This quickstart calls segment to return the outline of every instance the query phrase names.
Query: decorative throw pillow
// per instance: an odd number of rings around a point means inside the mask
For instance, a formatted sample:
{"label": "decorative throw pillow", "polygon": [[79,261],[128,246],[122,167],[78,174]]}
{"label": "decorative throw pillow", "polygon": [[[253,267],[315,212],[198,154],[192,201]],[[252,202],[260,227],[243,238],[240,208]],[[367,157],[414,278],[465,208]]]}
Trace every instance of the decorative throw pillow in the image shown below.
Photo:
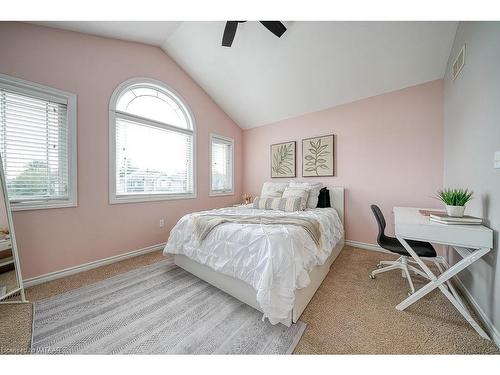
{"label": "decorative throw pillow", "polygon": [[269,182],[265,182],[262,187],[261,194],[261,198],[281,198],[283,193],[285,189],[288,185],[288,182],[284,183]]}
{"label": "decorative throw pillow", "polygon": [[271,210],[280,210],[288,212],[293,212],[301,210],[301,206],[302,200],[300,197],[290,198],[270,198],[256,197],[252,206],[256,209]]}
{"label": "decorative throw pillow", "polygon": [[306,208],[309,192],[308,190],[304,188],[294,187],[287,187],[284,191],[282,197],[285,198],[289,198],[300,197],[302,201],[301,202],[301,210],[303,210]]}
{"label": "decorative throw pillow", "polygon": [[328,189],[325,187],[321,189],[319,194],[317,207],[320,208],[324,208],[331,207],[330,197],[330,193]]}
{"label": "decorative throw pillow", "polygon": [[323,186],[322,182],[317,183],[299,182],[294,181],[290,181],[290,187],[298,187],[303,188],[309,191],[309,194],[306,206],[308,208],[316,208],[318,203],[318,198],[320,191]]}

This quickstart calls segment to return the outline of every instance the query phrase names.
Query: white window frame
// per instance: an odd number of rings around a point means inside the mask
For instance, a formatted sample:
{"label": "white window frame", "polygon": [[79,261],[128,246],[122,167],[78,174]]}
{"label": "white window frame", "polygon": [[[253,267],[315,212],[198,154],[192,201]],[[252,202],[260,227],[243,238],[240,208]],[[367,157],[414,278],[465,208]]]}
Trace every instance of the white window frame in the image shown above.
{"label": "white window frame", "polygon": [[10,202],[11,209],[14,211],[74,207],[78,206],[77,181],[77,96],[71,93],[43,85],[21,79],[3,74],[0,74],[0,87],[12,91],[22,94],[33,96],[57,102],[67,102],[68,141],[68,200],[53,200],[49,199],[45,200],[15,201]]}
{"label": "white window frame", "polygon": [[[210,133],[209,140],[209,196],[213,197],[222,196],[229,196],[234,195],[234,172],[235,168],[234,163],[235,162],[234,157],[235,152],[234,149],[234,139],[229,137],[218,135],[219,134]],[[232,170],[231,175],[231,190],[219,191],[213,191],[212,188],[212,147],[214,139],[219,139],[231,143],[231,166]]]}
{"label": "white window frame", "polygon": [[[111,97],[109,107],[109,200],[110,204],[114,204],[157,201],[170,200],[193,199],[197,197],[197,135],[195,119],[189,107],[184,99],[174,90],[163,82],[155,79],[143,77],[138,77],[127,80],[119,85],[114,91]],[[193,168],[193,192],[184,194],[138,194],[122,196],[117,196],[116,191],[116,127],[117,111],[120,118],[128,119],[162,129],[172,130],[178,132],[192,134],[193,138],[192,153],[193,158],[192,162]],[[118,111],[116,109],[117,102],[123,92],[127,91],[130,87],[141,83],[148,84],[152,84],[163,88],[168,96],[181,105],[186,114],[192,128],[189,130],[175,126]]]}

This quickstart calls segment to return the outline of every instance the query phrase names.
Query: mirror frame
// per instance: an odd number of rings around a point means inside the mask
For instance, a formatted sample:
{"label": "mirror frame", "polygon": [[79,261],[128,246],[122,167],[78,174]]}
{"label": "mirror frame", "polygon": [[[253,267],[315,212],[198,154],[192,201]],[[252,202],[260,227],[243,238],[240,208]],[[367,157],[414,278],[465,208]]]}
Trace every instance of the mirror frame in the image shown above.
{"label": "mirror frame", "polygon": [[[7,214],[7,219],[9,227],[9,232],[11,244],[11,249],[14,262],[15,271],[17,282],[17,288],[10,291],[0,298],[0,304],[11,303],[21,303],[28,302],[25,297],[24,286],[21,271],[17,245],[12,214],[5,178],[2,159],[0,154],[0,177],[3,197]],[[19,293],[21,297],[21,301],[4,301],[17,293]]]}

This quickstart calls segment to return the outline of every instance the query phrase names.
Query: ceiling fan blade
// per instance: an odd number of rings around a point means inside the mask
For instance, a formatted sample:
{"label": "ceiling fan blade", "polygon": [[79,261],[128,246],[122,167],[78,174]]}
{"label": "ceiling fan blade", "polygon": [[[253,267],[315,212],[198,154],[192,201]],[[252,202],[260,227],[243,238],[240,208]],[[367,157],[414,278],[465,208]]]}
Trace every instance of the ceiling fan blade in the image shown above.
{"label": "ceiling fan blade", "polygon": [[237,28],[239,22],[237,21],[227,21],[226,24],[223,35],[222,42],[222,46],[229,47],[231,47],[232,44],[234,39]]}
{"label": "ceiling fan blade", "polygon": [[260,23],[275,35],[278,37],[281,37],[287,29],[283,24],[282,22],[278,21],[260,21]]}

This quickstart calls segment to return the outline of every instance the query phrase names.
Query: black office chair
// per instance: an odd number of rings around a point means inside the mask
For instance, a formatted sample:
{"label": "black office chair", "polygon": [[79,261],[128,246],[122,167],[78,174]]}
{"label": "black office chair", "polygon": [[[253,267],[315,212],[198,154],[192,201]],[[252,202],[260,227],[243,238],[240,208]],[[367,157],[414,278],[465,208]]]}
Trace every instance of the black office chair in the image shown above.
{"label": "black office chair", "polygon": [[[379,246],[393,253],[401,255],[396,261],[380,261],[376,269],[370,273],[370,278],[375,279],[375,275],[381,273],[396,269],[402,270],[402,276],[406,278],[410,286],[411,291],[408,293],[411,294],[415,292],[414,286],[409,271],[411,271],[427,279],[429,279],[426,273],[410,264],[409,263],[417,264],[411,257],[411,256],[399,241],[397,238],[386,236],[384,232],[386,227],[385,219],[379,207],[375,205],[370,205],[377,221],[379,230],[377,240]],[[436,252],[431,243],[413,240],[407,240],[409,245],[419,257],[436,258]]]}

